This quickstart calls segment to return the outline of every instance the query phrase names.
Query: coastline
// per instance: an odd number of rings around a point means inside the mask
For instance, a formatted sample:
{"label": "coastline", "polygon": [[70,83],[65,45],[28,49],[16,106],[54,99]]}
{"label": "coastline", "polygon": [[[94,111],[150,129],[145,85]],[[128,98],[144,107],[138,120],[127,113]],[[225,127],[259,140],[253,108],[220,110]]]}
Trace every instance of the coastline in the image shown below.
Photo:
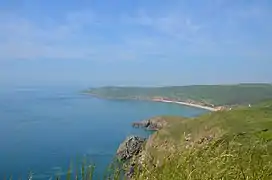
{"label": "coastline", "polygon": [[82,93],[85,94],[90,95],[95,97],[100,98],[112,100],[116,99],[117,100],[134,100],[149,101],[156,102],[171,103],[187,106],[203,109],[210,111],[219,111],[220,109],[210,107],[197,104],[192,103],[188,103],[180,101],[166,100],[162,99],[146,98],[147,99],[139,98],[118,98],[106,97],[100,96],[96,94],[88,93]]}
{"label": "coastline", "polygon": [[183,105],[188,106],[199,108],[211,111],[218,111],[218,109],[210,107],[200,105],[196,104],[183,102],[179,101],[163,100],[154,100],[154,99],[151,101],[158,102],[171,103]]}

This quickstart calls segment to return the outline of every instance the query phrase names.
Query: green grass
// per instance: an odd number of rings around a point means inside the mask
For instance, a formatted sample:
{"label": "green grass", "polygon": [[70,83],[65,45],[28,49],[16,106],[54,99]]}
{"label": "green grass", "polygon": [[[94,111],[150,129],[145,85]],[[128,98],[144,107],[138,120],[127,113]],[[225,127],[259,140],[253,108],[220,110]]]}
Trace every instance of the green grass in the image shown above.
{"label": "green grass", "polygon": [[184,134],[192,134],[193,137],[197,138],[201,136],[212,134],[216,136],[220,136],[226,132],[229,133],[250,132],[259,131],[266,129],[272,129],[272,103],[268,102],[266,104],[254,105],[250,108],[243,108],[234,109],[230,111],[220,111],[216,112],[208,113],[199,117],[186,119],[186,118],[177,117],[165,116],[168,120],[172,122],[170,125],[158,133],[158,135],[163,135],[168,134],[168,136],[166,135],[165,138],[172,139],[180,139]]}
{"label": "green grass", "polygon": [[127,99],[132,98],[138,97],[145,98],[151,98],[157,96],[172,98],[178,100],[187,100],[189,99],[202,102],[211,103],[215,105],[230,105],[243,104],[256,103],[268,99],[272,99],[272,84],[238,84],[236,85],[204,85],[182,86],[158,87],[145,88],[143,87],[112,87],[92,88],[86,91],[88,93],[95,94],[102,97],[109,98]]}
{"label": "green grass", "polygon": [[[146,164],[147,168],[141,172],[141,173],[136,179],[190,179],[194,180],[223,179],[272,179],[272,102],[267,102],[260,105],[256,105],[251,108],[240,108],[232,111],[216,112],[208,114],[192,119],[187,119],[175,117],[166,117],[172,122],[169,126],[154,134],[152,141],[153,146],[149,146],[147,150],[154,161]],[[211,141],[199,144],[200,139],[209,136],[213,137]],[[190,141],[185,141],[185,137],[190,134]],[[157,167],[150,166],[150,164],[157,164]]]}
{"label": "green grass", "polygon": [[200,147],[191,147],[188,149],[176,150],[169,158],[165,159],[162,166],[155,168],[148,168],[142,171],[135,179],[141,180],[148,179],[153,179],[162,180],[166,179],[177,180],[186,180],[190,179],[195,180],[228,179],[232,180],[234,179],[255,180],[259,179],[264,180],[270,180],[272,177],[272,172],[271,149],[269,149],[270,144],[265,141],[257,140],[258,139],[253,140],[248,137],[237,137],[229,138],[225,137]]}

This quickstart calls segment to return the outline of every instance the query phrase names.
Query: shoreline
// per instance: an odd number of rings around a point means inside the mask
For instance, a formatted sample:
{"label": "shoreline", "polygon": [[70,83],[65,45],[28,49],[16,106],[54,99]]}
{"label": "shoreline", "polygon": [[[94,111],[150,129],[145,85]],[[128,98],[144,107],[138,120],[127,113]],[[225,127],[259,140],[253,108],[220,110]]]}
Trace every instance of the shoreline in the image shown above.
{"label": "shoreline", "polygon": [[218,109],[210,107],[200,105],[196,104],[188,103],[179,101],[163,100],[154,100],[154,99],[151,101],[158,102],[171,103],[183,105],[188,106],[199,108],[211,111],[218,111]]}
{"label": "shoreline", "polygon": [[112,100],[116,99],[117,100],[132,100],[149,101],[156,102],[171,103],[187,106],[203,109],[210,111],[216,112],[214,111],[219,111],[219,109],[214,108],[206,106],[198,105],[199,104],[188,103],[180,101],[165,100],[157,99],[145,99],[129,98],[112,98],[99,96],[96,94],[85,93],[88,95],[89,95],[99,98],[107,99]]}

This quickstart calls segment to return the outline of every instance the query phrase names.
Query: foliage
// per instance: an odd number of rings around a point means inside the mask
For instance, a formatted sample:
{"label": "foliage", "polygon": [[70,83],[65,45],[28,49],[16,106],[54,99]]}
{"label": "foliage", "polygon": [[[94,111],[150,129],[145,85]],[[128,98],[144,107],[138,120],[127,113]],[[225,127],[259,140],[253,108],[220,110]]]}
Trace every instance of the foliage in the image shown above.
{"label": "foliage", "polygon": [[[153,169],[151,165],[139,175],[136,179],[140,180],[143,179],[191,179],[195,180],[218,179],[272,179],[272,102],[268,101],[259,105],[254,105],[250,108],[241,108],[230,111],[220,112],[215,112],[191,119],[184,120],[184,118],[177,122],[177,117],[167,117],[174,123],[155,134],[154,133],[153,143],[156,147],[148,150],[155,160],[152,164],[159,160],[164,162],[160,165]],[[171,143],[164,151],[161,145],[166,140]],[[205,137],[212,137],[211,141],[205,142],[199,141]],[[190,140],[186,142],[185,137],[190,135]],[[174,151],[168,151],[172,145]]]}
{"label": "foliage", "polygon": [[156,97],[156,96],[172,98],[178,100],[188,100],[188,99],[197,101],[202,102],[210,103],[216,105],[230,105],[243,104],[256,103],[268,99],[272,99],[272,84],[239,84],[237,85],[203,85],[181,86],[157,87],[110,87],[92,88],[86,91],[86,93],[94,94],[95,95],[106,98],[126,99],[135,98],[143,98],[141,99]]}
{"label": "foliage", "polygon": [[142,171],[135,179],[140,180],[151,179],[162,180],[166,179],[177,180],[190,179],[195,180],[228,179],[232,180],[237,179],[257,180],[255,179],[268,180],[272,178],[272,173],[271,148],[269,151],[269,146],[271,146],[271,142],[269,143],[265,141],[258,140],[254,140],[249,137],[235,137],[231,138],[223,137],[222,138],[200,147],[194,147],[184,150],[177,150],[175,153],[171,154],[171,158],[164,159],[163,165],[156,168],[151,168]]}

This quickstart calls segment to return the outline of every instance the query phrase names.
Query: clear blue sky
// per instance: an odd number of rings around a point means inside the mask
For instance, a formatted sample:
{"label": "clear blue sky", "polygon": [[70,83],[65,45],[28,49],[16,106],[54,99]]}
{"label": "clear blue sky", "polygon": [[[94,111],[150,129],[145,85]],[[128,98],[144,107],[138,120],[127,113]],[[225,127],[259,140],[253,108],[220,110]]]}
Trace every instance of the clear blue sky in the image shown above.
{"label": "clear blue sky", "polygon": [[199,84],[217,84],[247,82],[272,82],[272,1],[268,0],[132,0],[42,0],[1,0],[0,5],[0,86],[11,85],[82,85],[86,86],[101,85],[176,85]]}

